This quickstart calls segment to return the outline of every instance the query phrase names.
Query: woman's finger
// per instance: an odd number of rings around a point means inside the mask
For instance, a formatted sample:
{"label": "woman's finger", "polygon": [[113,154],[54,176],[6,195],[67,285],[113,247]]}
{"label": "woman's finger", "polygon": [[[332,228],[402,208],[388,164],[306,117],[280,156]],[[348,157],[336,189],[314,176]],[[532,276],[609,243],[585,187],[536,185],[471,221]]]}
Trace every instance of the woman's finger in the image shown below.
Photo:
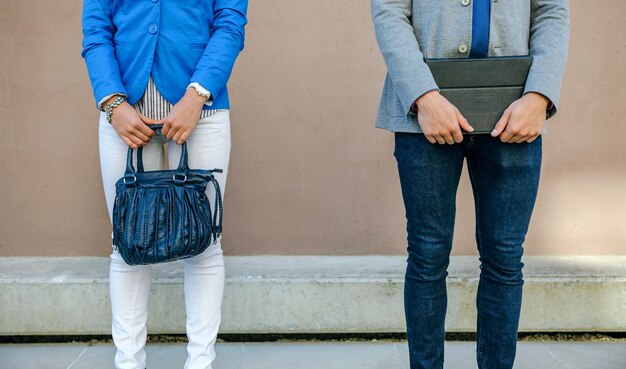
{"label": "woman's finger", "polygon": [[144,144],[146,143],[137,137],[131,134],[128,136],[127,136],[137,147],[146,145]]}
{"label": "woman's finger", "polygon": [[190,131],[184,131],[177,142],[178,144],[182,144],[187,140],[191,133]]}
{"label": "woman's finger", "polygon": [[124,141],[126,145],[133,149],[135,149],[138,147],[126,136],[121,136],[122,140]]}
{"label": "woman's finger", "polygon": [[[135,137],[145,143],[149,142],[151,138],[147,135],[143,133],[139,127],[137,127],[132,131],[128,134]],[[144,126],[146,125],[141,124]]]}
{"label": "woman's finger", "polygon": [[165,119],[160,123],[164,125],[163,126],[161,130],[161,134],[165,137],[168,138],[168,134],[170,133],[171,126],[170,122],[166,119]]}
{"label": "woman's finger", "polygon": [[179,129],[175,127],[170,126],[170,128],[166,136],[169,139],[173,139],[173,137],[177,134],[178,134]]}
{"label": "woman's finger", "polygon": [[148,125],[144,124],[140,124],[137,128],[139,132],[146,136],[148,140],[155,135],[155,133]]}
{"label": "woman's finger", "polygon": [[184,132],[185,131],[179,130],[170,138],[175,142],[179,143],[178,142],[180,138]]}
{"label": "woman's finger", "polygon": [[138,112],[138,114],[140,118],[144,123],[149,125],[153,124],[157,124],[158,122],[157,120],[150,118],[141,113]]}

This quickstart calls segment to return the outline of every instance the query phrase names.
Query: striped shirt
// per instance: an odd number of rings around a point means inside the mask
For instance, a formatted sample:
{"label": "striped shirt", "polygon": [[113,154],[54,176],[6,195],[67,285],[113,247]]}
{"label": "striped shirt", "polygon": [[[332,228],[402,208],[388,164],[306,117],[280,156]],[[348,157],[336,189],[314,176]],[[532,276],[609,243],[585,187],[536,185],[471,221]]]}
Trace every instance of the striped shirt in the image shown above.
{"label": "striped shirt", "polygon": [[[174,106],[164,98],[159,92],[153,80],[152,75],[150,75],[147,87],[142,97],[134,104],[134,108],[140,113],[150,118],[157,120],[165,118]],[[220,110],[218,109],[204,110],[203,108],[199,119],[205,118]]]}

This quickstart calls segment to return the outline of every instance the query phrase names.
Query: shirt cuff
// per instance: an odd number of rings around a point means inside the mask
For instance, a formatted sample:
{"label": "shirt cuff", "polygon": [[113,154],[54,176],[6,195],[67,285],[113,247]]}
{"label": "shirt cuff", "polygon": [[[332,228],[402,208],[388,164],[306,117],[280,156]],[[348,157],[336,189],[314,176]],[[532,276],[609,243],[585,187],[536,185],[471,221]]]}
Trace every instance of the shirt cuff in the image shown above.
{"label": "shirt cuff", "polygon": [[196,89],[202,94],[207,96],[207,100],[205,104],[205,105],[212,106],[213,104],[213,97],[211,93],[199,83],[197,82],[192,82],[186,87],[192,87]]}
{"label": "shirt cuff", "polygon": [[116,92],[105,96],[98,102],[97,106],[99,110],[104,111],[103,107],[102,106],[106,100],[107,100],[113,96],[118,95],[122,96],[127,97],[127,95],[123,93],[119,92]]}

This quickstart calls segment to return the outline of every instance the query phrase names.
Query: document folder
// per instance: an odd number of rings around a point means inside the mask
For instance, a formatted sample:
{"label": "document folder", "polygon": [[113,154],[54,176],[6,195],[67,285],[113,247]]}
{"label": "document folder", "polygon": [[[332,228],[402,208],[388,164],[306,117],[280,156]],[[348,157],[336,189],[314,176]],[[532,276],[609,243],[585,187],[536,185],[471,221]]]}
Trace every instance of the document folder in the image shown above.
{"label": "document folder", "polygon": [[515,56],[511,57],[492,57],[475,59],[459,58],[433,59],[425,59],[426,63],[430,69],[442,95],[457,107],[475,130],[471,133],[490,133],[499,119],[510,104],[522,96],[532,61],[532,56]]}

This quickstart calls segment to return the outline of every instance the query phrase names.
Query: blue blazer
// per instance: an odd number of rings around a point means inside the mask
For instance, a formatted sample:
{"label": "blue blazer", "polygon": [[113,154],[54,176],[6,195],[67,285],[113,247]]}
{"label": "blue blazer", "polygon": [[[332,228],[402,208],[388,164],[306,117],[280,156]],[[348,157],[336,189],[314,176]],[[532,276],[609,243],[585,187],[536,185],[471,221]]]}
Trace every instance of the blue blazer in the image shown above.
{"label": "blue blazer", "polygon": [[141,98],[151,74],[159,92],[171,103],[175,104],[183,97],[189,82],[197,82],[210,92],[214,103],[210,107],[206,104],[203,109],[225,109],[230,107],[226,85],[235,61],[244,44],[244,27],[246,23],[247,0],[84,0],[82,17],[83,39],[81,56],[85,59],[94,94],[96,105],[103,97],[116,92],[126,93],[129,104],[133,104]]}

